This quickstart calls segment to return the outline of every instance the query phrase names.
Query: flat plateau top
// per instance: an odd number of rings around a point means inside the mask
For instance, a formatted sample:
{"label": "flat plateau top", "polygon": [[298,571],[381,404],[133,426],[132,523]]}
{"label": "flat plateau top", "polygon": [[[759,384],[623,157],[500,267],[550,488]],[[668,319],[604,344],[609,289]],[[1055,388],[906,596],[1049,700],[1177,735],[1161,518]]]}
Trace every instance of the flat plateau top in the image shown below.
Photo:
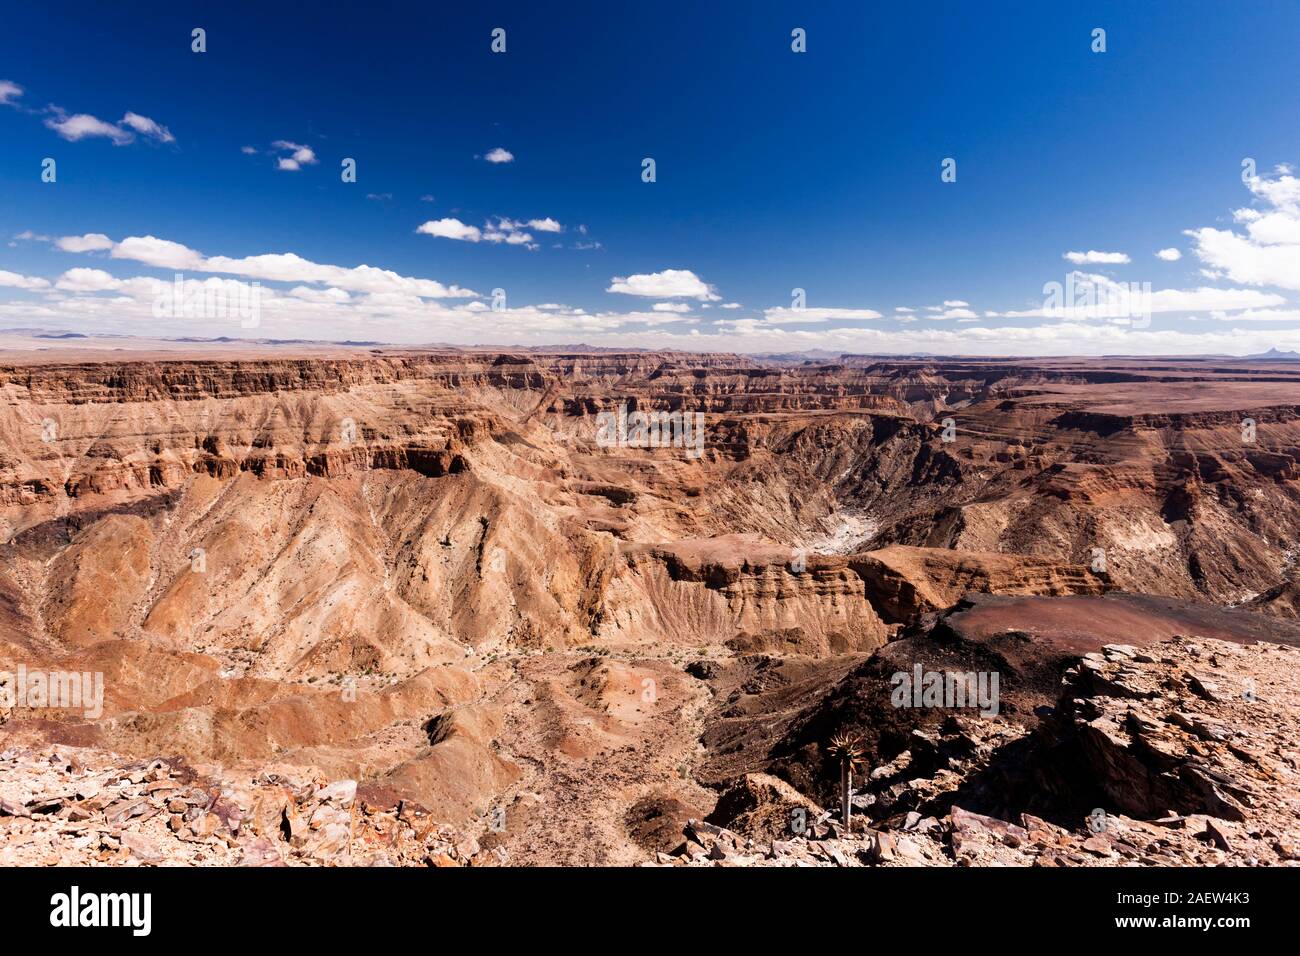
{"label": "flat plateau top", "polygon": [[1225,376],[1212,376],[1191,380],[1182,377],[1149,382],[1053,383],[1021,389],[1020,403],[1028,405],[1063,405],[1093,413],[1120,416],[1167,413],[1190,413],[1246,409],[1280,405],[1300,405],[1300,368],[1293,377],[1283,381],[1238,380]]}
{"label": "flat plateau top", "polygon": [[75,378],[77,365],[129,364],[349,361],[436,357],[438,365],[455,364],[458,356],[481,363],[485,356],[509,355],[522,364],[536,363],[563,377],[576,357],[627,363],[643,368],[670,367],[679,375],[718,376],[741,374],[753,381],[754,369],[770,369],[775,389],[833,391],[841,379],[847,388],[867,393],[906,395],[912,386],[952,383],[980,400],[1008,398],[1028,410],[1053,407],[1120,417],[1243,411],[1280,406],[1300,407],[1300,361],[1271,358],[1239,359],[1228,357],[1068,357],[1012,358],[845,356],[839,361],[792,363],[764,357],[721,353],[617,351],[579,345],[548,348],[397,346],[377,343],[269,342],[247,340],[193,341],[104,336],[60,336],[20,330],[0,332],[0,367],[19,368],[59,367],[57,374]]}

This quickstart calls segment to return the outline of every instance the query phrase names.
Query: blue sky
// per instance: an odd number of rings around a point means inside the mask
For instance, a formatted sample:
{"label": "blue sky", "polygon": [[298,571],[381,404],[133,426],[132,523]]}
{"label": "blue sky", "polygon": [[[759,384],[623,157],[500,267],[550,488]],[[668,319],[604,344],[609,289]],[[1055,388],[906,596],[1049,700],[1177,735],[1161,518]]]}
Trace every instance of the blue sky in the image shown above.
{"label": "blue sky", "polygon": [[[89,4],[23,5],[9,11],[0,49],[0,325],[91,332],[502,344],[572,343],[758,351],[799,350],[1000,354],[1244,352],[1300,346],[1300,151],[1300,90],[1294,67],[1300,3],[1162,3],[734,4],[481,4],[468,13],[435,11],[432,4],[314,5],[306,16],[257,4],[131,4],[127,13]],[[191,281],[258,283],[256,325],[158,304],[178,271]],[[1052,300],[1047,283],[1084,291],[1080,299]],[[506,53],[493,54],[491,30],[506,30]],[[207,52],[191,51],[193,28],[206,30]],[[806,53],[791,50],[793,29],[806,30]],[[356,160],[356,182],[341,181],[343,159]],[[656,182],[641,181],[644,158],[655,159]],[[43,160],[55,160],[56,182],[42,182]],[[1092,52],[1094,28],[1105,29],[1105,52]],[[940,178],[946,158],[956,160],[956,181]]]}

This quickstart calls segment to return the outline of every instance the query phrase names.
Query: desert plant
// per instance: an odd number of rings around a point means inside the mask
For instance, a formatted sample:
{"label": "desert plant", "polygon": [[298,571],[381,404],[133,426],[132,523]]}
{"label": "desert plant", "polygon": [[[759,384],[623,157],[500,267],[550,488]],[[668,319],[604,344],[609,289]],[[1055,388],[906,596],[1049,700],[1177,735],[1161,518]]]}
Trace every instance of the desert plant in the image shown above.
{"label": "desert plant", "polygon": [[832,738],[828,750],[833,759],[838,759],[840,763],[842,811],[842,823],[847,830],[850,826],[851,815],[852,775],[854,765],[862,763],[862,751],[857,741],[847,735],[840,734]]}

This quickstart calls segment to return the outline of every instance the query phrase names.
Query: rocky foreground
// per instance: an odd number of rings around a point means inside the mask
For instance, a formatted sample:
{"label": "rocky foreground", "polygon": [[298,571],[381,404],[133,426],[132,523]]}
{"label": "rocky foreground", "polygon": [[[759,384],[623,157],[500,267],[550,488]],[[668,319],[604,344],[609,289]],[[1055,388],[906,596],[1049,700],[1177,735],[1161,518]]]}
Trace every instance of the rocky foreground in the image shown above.
{"label": "rocky foreground", "polygon": [[[1058,711],[1031,734],[1015,723],[949,717],[939,735],[916,732],[909,748],[884,765],[871,769],[851,830],[779,778],[751,773],[721,799],[714,823],[691,820],[680,849],[656,857],[662,865],[1109,866],[1300,865],[1300,719],[1294,706],[1300,692],[1300,653],[1295,648],[1262,643],[1251,646],[1180,639],[1139,650],[1119,644],[1085,656],[1065,677]],[[985,801],[988,790],[1029,780],[1050,790],[1074,772],[1094,779],[1117,812],[1097,808],[1056,824],[1026,811],[999,818],[966,810],[961,803]],[[807,820],[805,833],[793,833],[793,820]]]}
{"label": "rocky foreground", "polygon": [[[1057,709],[1032,732],[1014,721],[948,715],[938,734],[915,730],[906,750],[868,772],[855,793],[851,828],[785,781],[765,773],[745,774],[721,796],[708,820],[690,818],[677,849],[656,852],[645,866],[1010,866],[1300,865],[1300,719],[1293,704],[1300,694],[1300,651],[1287,646],[1178,638],[1142,649],[1116,644],[1082,657],[1065,675]],[[486,850],[474,835],[437,823],[414,801],[385,808],[358,797],[356,780],[332,781],[302,768],[271,768],[250,779],[223,773],[221,767],[161,759],[127,762],[106,752],[60,747],[0,752],[0,865],[477,866],[510,864],[510,853],[499,843]],[[991,791],[1011,798],[1029,782],[1047,792],[1066,784],[1071,773],[1093,778],[1111,807],[1052,821],[1027,811],[992,816],[964,808],[986,802]]]}
{"label": "rocky foreground", "polygon": [[319,775],[299,768],[264,772],[251,779],[222,775],[220,767],[192,767],[177,759],[124,762],[115,754],[72,748],[0,752],[0,865],[39,866],[153,866],[490,865],[504,861],[504,853],[482,853],[476,841],[430,819],[426,810],[410,803],[385,811],[358,800],[356,780],[326,781]]}

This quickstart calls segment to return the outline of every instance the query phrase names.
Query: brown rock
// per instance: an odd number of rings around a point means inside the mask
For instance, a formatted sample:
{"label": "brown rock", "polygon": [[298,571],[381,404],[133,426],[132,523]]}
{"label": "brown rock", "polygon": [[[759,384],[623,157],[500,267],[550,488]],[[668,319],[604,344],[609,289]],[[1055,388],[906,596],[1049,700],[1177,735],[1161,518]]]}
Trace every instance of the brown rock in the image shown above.
{"label": "brown rock", "polygon": [[1210,679],[1189,673],[1187,682],[1190,689],[1195,693],[1205,699],[1216,703],[1220,703],[1224,700],[1220,694],[1218,684]]}
{"label": "brown rock", "polygon": [[1206,831],[1211,841],[1218,847],[1226,852],[1231,851],[1233,847],[1225,827],[1217,821],[1213,819],[1207,819]]}
{"label": "brown rock", "polygon": [[196,840],[206,840],[215,835],[220,826],[220,822],[214,814],[205,813],[190,822],[189,829]]}
{"label": "brown rock", "polygon": [[127,798],[113,803],[105,811],[106,821],[111,825],[117,826],[134,817],[142,815],[150,809],[149,800],[142,798],[131,799]]}
{"label": "brown rock", "polygon": [[893,835],[883,832],[875,832],[870,835],[867,855],[870,862],[877,864],[894,861],[897,857],[897,844]]}
{"label": "brown rock", "polygon": [[1002,843],[1009,846],[1017,847],[1023,845],[1028,839],[1028,832],[1023,828],[1005,821],[967,811],[958,806],[953,806],[950,816],[954,849],[959,849],[972,839],[993,843]]}
{"label": "brown rock", "polygon": [[300,847],[304,845],[310,833],[309,823],[294,804],[288,803],[282,811],[283,829],[287,830],[289,842],[296,847]]}
{"label": "brown rock", "polygon": [[241,853],[237,865],[243,867],[281,866],[285,865],[276,848],[272,842],[264,837],[248,837],[239,844]]}
{"label": "brown rock", "polygon": [[155,843],[138,833],[124,831],[120,837],[122,847],[128,850],[132,856],[144,863],[157,864],[164,860],[164,855]]}
{"label": "brown rock", "polygon": [[758,839],[780,839],[801,835],[796,831],[797,821],[802,821],[806,832],[811,829],[823,812],[822,808],[784,781],[768,774],[747,773],[721,796],[708,821],[749,838]]}
{"label": "brown rock", "polygon": [[28,819],[31,815],[30,811],[24,806],[0,798],[0,816],[23,817]]}

